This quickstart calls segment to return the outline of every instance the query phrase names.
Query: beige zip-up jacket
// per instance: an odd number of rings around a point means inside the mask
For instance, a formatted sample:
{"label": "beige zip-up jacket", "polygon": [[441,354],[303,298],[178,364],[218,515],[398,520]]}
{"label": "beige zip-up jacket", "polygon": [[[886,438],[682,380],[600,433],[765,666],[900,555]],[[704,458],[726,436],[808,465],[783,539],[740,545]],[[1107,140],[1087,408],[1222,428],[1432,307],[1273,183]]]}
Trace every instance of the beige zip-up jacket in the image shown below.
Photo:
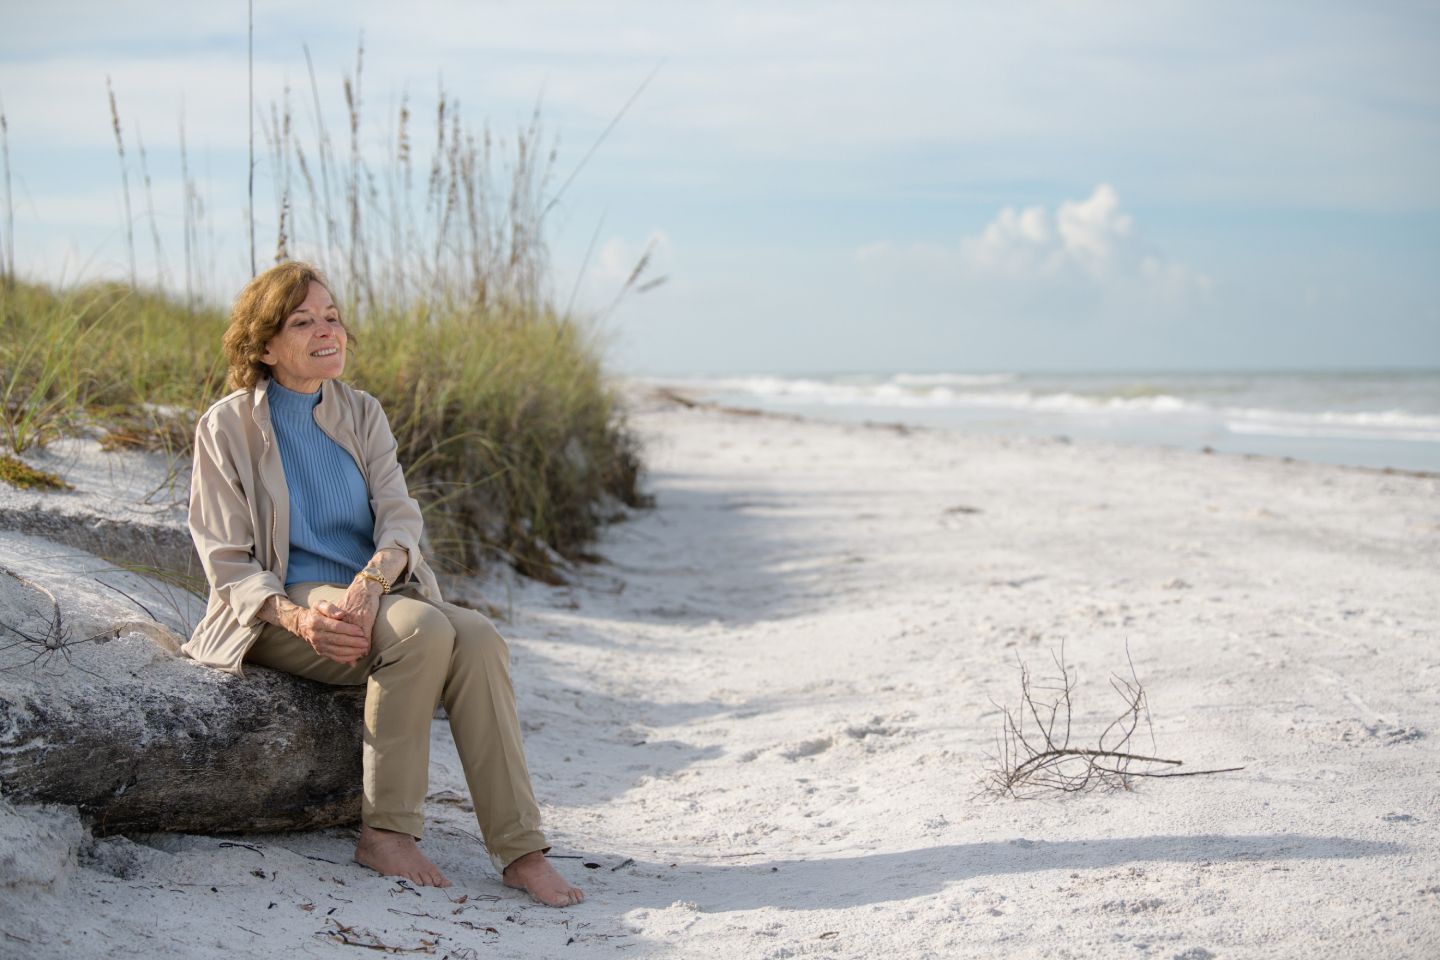
{"label": "beige zip-up jacket", "polygon": [[[289,548],[289,502],[284,470],[272,426],[266,393],[270,380],[264,378],[252,389],[240,389],[215,403],[198,421],[195,438],[188,526],[211,589],[206,614],[181,652],[206,665],[243,675],[243,658],[266,624],[256,616],[270,595],[283,595]],[[407,564],[395,585],[413,581],[425,597],[441,600],[435,576],[419,550],[424,523],[418,503],[410,497],[396,454],[397,444],[378,399],[339,381],[324,381],[314,415],[318,426],[354,458],[370,492],[376,549],[399,548],[407,553]]]}

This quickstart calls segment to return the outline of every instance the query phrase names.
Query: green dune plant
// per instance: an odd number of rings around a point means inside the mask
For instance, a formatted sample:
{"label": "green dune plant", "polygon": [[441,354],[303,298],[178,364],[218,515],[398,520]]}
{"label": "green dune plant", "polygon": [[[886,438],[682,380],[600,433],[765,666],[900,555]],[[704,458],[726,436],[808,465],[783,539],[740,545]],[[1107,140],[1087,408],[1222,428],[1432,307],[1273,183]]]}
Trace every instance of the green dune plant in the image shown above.
{"label": "green dune plant", "polygon": [[[424,507],[434,554],[451,572],[471,571],[500,556],[528,575],[553,580],[563,560],[584,559],[597,527],[624,505],[639,505],[640,453],[617,392],[604,373],[595,325],[554,305],[545,237],[546,218],[564,190],[552,190],[557,153],[545,145],[538,111],[509,138],[464,123],[456,99],[441,88],[435,102],[435,140],[427,155],[416,149],[409,96],[399,102],[387,146],[367,151],[362,133],[362,47],[343,85],[346,127],[343,151],[325,126],[320,88],[309,70],[311,113],[307,135],[286,90],[282,100],[259,112],[275,206],[274,262],[294,255],[317,263],[329,276],[356,343],[347,379],[380,398],[392,421],[413,493]],[[185,455],[197,413],[225,393],[220,341],[227,310],[202,301],[206,207],[189,173],[181,124],[185,257],[183,290],[171,293],[157,233],[155,285],[101,283],[61,287],[20,281],[8,270],[0,290],[0,379],[4,440],[17,453],[77,429],[100,429],[109,448],[136,447]],[[106,83],[122,175],[127,162],[118,104]],[[622,293],[647,286],[644,260]]]}

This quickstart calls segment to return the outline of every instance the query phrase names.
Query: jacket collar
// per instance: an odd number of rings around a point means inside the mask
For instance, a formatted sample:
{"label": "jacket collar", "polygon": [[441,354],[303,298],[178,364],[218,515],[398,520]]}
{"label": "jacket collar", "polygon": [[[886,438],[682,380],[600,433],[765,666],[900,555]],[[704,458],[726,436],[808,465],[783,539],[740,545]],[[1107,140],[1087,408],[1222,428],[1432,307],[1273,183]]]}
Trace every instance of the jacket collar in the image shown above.
{"label": "jacket collar", "polygon": [[[332,434],[341,421],[340,407],[341,401],[338,380],[323,381],[320,389],[321,399],[315,410],[316,421],[323,427],[329,427]],[[252,392],[252,419],[264,432],[273,431],[270,414],[270,406],[267,393],[272,382],[271,378],[266,377],[258,380]]]}

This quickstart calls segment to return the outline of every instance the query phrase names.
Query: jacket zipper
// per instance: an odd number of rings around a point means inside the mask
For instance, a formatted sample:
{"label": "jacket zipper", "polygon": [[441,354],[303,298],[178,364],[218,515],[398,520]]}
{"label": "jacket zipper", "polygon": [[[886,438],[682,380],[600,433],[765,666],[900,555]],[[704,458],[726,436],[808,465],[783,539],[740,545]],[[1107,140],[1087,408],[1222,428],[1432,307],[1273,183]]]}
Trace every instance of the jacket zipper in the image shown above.
{"label": "jacket zipper", "polygon": [[[271,488],[265,483],[267,491],[271,498],[271,520],[272,518],[270,552],[274,565],[278,568],[280,560],[278,549],[278,503]],[[262,438],[268,451],[271,444],[270,434],[262,429]],[[262,485],[264,482],[264,475],[262,470]]]}
{"label": "jacket zipper", "polygon": [[[364,458],[358,455],[358,451],[351,449],[344,441],[333,435],[317,418],[316,426],[328,437],[348,453],[361,472],[369,493],[370,479],[368,470],[364,463]],[[414,572],[411,568],[407,557],[405,576],[404,580],[393,585],[397,587],[409,583],[414,580]]]}

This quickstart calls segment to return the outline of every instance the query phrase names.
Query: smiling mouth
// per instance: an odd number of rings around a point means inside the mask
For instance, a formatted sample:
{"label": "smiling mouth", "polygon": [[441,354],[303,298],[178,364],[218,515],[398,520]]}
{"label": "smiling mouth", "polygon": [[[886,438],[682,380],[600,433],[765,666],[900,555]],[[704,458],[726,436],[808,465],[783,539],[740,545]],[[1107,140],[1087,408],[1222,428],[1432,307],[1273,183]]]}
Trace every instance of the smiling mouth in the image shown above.
{"label": "smiling mouth", "polygon": [[333,355],[338,352],[337,348],[331,347],[316,351],[309,354],[313,357],[324,357]]}

